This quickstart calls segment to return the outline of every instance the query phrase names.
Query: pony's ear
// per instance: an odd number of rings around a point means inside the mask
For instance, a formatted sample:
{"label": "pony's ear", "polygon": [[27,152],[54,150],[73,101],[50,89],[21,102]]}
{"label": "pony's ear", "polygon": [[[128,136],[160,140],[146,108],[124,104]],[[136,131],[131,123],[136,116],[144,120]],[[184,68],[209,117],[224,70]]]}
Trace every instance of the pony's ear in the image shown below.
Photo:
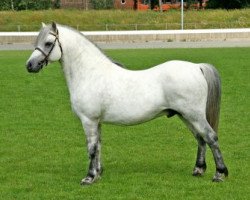
{"label": "pony's ear", "polygon": [[56,33],[57,31],[57,26],[55,22],[53,20],[52,25],[52,31]]}
{"label": "pony's ear", "polygon": [[42,28],[46,27],[46,24],[42,22]]}

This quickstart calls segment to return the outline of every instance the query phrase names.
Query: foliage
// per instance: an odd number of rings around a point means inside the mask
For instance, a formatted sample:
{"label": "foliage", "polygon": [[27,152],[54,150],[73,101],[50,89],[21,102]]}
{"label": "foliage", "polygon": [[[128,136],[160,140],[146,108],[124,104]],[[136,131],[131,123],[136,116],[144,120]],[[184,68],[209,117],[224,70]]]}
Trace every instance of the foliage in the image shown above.
{"label": "foliage", "polygon": [[97,0],[90,0],[90,2],[94,9],[99,10],[106,9],[110,9],[114,7],[114,1],[112,0],[101,0],[103,1]]}
{"label": "foliage", "polygon": [[157,0],[151,0],[150,3],[151,9],[154,9],[156,5],[157,7],[159,5],[159,1]]}
{"label": "foliage", "polygon": [[52,199],[97,200],[158,199],[184,199],[191,200],[240,199],[245,200],[249,199],[250,172],[249,167],[249,138],[250,126],[249,122],[250,92],[249,76],[250,48],[220,48],[218,49],[173,49],[109,50],[108,55],[131,69],[144,69],[168,60],[178,59],[212,64],[216,66],[220,73],[222,80],[222,105],[219,132],[219,139],[222,152],[230,173],[228,178],[222,183],[212,183],[211,179],[215,171],[214,163],[209,147],[207,151],[207,171],[203,177],[192,177],[191,172],[195,162],[197,144],[194,138],[178,117],[169,118],[163,117],[141,125],[128,127],[123,127],[108,125],[103,125],[102,140],[102,157],[105,169],[101,181],[89,187],[83,187],[79,184],[87,169],[87,158],[84,134],[80,122],[73,115],[70,106],[69,97],[61,67],[56,63],[49,65],[38,74],[28,74],[23,65],[32,52],[26,51],[0,52],[0,73],[1,77],[0,86],[0,156],[0,199],[6,200],[21,199]]}
{"label": "foliage", "polygon": [[18,10],[38,10],[47,9],[51,7],[51,0],[21,0],[18,5]]}
{"label": "foliage", "polygon": [[53,8],[60,8],[61,4],[61,1],[59,0],[54,0],[53,3]]}
{"label": "foliage", "polygon": [[208,3],[208,8],[222,8],[229,9],[242,8],[246,7],[250,5],[250,0],[209,0]]}
{"label": "foliage", "polygon": [[186,0],[187,6],[188,9],[193,3],[196,3],[196,0]]}
{"label": "foliage", "polygon": [[1,0],[0,3],[0,10],[10,10],[11,9],[11,5],[10,1],[6,0]]}
{"label": "foliage", "polygon": [[0,5],[0,10],[43,10],[51,8],[59,8],[60,6],[60,0],[56,0],[52,2],[51,0],[1,0]]}

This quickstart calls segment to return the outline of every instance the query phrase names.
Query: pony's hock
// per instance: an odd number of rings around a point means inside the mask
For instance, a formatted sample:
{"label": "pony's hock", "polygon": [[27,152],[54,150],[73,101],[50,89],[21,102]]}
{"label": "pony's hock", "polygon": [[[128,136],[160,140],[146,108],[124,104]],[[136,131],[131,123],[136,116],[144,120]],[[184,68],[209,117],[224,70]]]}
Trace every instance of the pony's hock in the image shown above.
{"label": "pony's hock", "polygon": [[170,117],[177,114],[180,118],[187,126],[193,134],[197,141],[198,146],[196,163],[193,172],[193,176],[199,176],[204,174],[206,169],[206,163],[205,159],[207,143],[213,154],[216,167],[216,172],[212,181],[219,181],[223,180],[223,175],[228,176],[228,171],[223,160],[218,141],[217,133],[219,118],[221,90],[221,83],[217,70],[212,66],[208,64],[197,64],[181,61],[172,61],[166,62],[146,70],[136,71],[132,71],[121,67],[112,61],[78,31],[68,27],[53,23],[50,25],[43,25],[36,41],[36,47],[27,62],[27,68],[29,72],[38,72],[45,65],[51,62],[60,60],[66,79],[69,90],[72,107],[75,112],[81,120],[86,135],[89,158],[89,169],[86,177],[82,179],[81,184],[88,185],[99,179],[102,171],[101,160],[101,124],[106,122],[115,124],[130,125],[142,123],[163,115]]}

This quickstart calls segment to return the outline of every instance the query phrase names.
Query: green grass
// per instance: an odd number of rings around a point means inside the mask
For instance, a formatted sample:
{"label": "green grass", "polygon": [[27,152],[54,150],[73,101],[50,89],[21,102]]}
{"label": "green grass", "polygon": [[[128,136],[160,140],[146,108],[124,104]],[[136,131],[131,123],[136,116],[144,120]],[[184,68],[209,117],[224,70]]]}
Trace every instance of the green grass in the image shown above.
{"label": "green grass", "polygon": [[[173,10],[161,13],[153,11],[141,12],[132,11],[112,10],[97,11],[95,10],[86,11],[78,10],[62,10],[30,11],[11,12],[3,11],[0,12],[0,31],[17,31],[20,24],[20,31],[39,31],[42,22],[50,23],[52,21],[71,26],[85,31],[94,30],[118,30],[134,30],[137,28],[138,30],[157,29],[180,29],[180,10]],[[191,10],[185,11],[185,29],[204,28],[235,28],[239,27],[242,28],[250,26],[250,9],[243,9],[241,10],[232,10],[228,11],[224,10],[207,10],[201,11]]]}
{"label": "green grass", "polygon": [[249,78],[250,48],[221,48],[219,49],[186,49],[108,50],[107,54],[131,69],[142,69],[169,60],[176,59],[187,60],[195,62],[207,62],[215,65],[221,74],[223,87],[221,118],[219,129],[219,138],[225,161],[229,169],[229,178],[223,183],[211,183],[215,168],[210,150],[208,150],[207,161],[208,168],[205,176],[200,178],[192,177],[191,173],[195,162],[196,150],[196,142],[192,135],[177,117],[169,119],[163,117],[141,125],[128,127],[104,125],[102,137],[103,148],[102,157],[105,171],[101,180],[92,186],[84,187],[79,184],[87,169],[87,158],[84,134],[79,121],[71,111],[68,93],[59,63],[52,64],[36,75],[27,73],[24,64],[31,52],[21,51],[16,52],[0,51],[0,178],[0,199],[127,199],[249,199],[250,174],[249,169],[249,123],[250,91]]}

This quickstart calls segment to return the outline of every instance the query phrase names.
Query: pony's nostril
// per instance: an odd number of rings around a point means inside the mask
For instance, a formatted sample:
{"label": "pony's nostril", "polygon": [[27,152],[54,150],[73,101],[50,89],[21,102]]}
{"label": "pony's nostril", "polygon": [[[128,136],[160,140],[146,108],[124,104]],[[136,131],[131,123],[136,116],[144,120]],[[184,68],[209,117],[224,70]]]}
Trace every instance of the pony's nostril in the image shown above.
{"label": "pony's nostril", "polygon": [[26,64],[27,68],[31,68],[32,66],[32,64],[33,63],[29,62]]}
{"label": "pony's nostril", "polygon": [[32,63],[30,62],[29,61],[26,65],[28,71],[31,71],[32,69]]}

